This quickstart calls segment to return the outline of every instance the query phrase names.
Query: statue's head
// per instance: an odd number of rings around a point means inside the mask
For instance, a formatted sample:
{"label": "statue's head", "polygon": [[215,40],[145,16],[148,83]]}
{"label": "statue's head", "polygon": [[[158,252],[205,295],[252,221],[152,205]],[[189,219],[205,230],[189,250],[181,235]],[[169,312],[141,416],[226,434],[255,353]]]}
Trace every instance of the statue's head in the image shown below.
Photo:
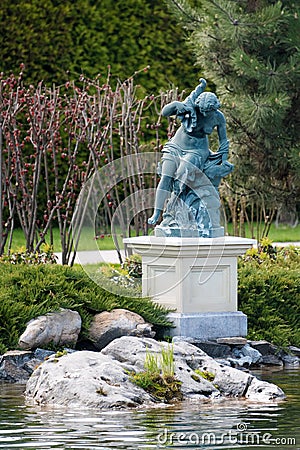
{"label": "statue's head", "polygon": [[197,98],[195,102],[195,103],[198,107],[200,111],[203,115],[212,111],[216,111],[220,106],[220,103],[217,97],[214,93],[210,92],[202,92]]}

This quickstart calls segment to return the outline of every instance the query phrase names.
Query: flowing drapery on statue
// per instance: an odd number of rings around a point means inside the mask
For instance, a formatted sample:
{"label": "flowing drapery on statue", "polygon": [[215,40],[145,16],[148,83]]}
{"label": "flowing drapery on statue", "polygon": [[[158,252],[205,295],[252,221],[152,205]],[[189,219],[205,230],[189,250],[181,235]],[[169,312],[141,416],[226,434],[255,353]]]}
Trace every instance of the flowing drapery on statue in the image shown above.
{"label": "flowing drapery on statue", "polygon": [[[157,223],[163,210],[162,222],[155,229],[155,236],[210,237],[224,236],[224,229],[220,225],[220,201],[218,189],[221,179],[230,173],[233,169],[233,165],[227,160],[229,147],[226,132],[226,121],[224,115],[219,109],[220,103],[216,95],[210,92],[204,92],[207,82],[201,78],[200,83],[196,88],[183,102],[174,101],[164,107],[161,113],[165,116],[176,115],[181,122],[180,126],[173,137],[164,146],[162,150],[162,159],[159,165],[158,172],[161,178],[157,188],[154,211],[148,222],[153,225]],[[209,149],[208,137],[215,128],[218,134],[219,147],[215,153]]]}

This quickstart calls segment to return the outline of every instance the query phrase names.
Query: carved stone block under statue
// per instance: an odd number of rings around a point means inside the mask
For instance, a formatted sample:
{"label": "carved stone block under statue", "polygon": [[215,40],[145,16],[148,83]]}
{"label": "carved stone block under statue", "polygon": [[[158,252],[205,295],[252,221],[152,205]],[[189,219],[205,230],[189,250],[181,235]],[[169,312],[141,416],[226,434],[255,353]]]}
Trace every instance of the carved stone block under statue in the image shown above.
{"label": "carved stone block under statue", "polygon": [[222,337],[247,336],[247,316],[238,310],[237,285],[237,257],[245,253],[253,244],[255,240],[229,236],[216,238],[187,238],[144,236],[132,238],[127,238],[123,241],[136,253],[142,256],[142,275],[143,296],[150,296],[156,302],[175,311],[169,315],[176,327],[167,332],[172,335],[195,337],[203,339],[214,339]]}

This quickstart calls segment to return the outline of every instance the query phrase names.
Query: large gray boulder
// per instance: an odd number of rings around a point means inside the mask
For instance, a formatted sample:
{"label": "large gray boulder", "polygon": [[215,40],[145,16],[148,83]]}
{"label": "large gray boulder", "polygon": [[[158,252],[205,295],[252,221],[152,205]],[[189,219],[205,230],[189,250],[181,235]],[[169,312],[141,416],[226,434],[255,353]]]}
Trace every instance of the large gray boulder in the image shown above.
{"label": "large gray boulder", "polygon": [[152,329],[152,325],[146,322],[141,316],[133,312],[123,309],[115,309],[110,312],[106,311],[95,315],[92,321],[88,334],[88,338],[93,344],[97,350],[101,350],[113,340],[122,336],[127,336],[131,335],[136,336],[154,337],[155,333]]}
{"label": "large gray boulder", "polygon": [[77,407],[112,408],[135,407],[144,402],[151,402],[151,397],[145,391],[141,396],[141,389],[137,387],[129,381],[129,375],[125,373],[122,366],[112,360],[112,358],[97,352],[85,351],[80,351],[59,357],[52,356],[34,371],[26,386],[26,394],[27,402],[42,405]]}
{"label": "large gray boulder", "polygon": [[[155,354],[159,359],[162,348],[170,349],[170,345],[166,342],[159,342],[149,338],[137,339],[133,337],[123,337],[110,343],[106,348],[102,350],[103,354],[108,355],[119,362],[127,370],[138,372],[144,370],[144,365],[147,353]],[[200,354],[209,358],[203,351],[192,345],[186,350],[180,343],[172,346],[174,354],[175,371],[176,377],[181,383],[181,390],[185,398],[203,399],[212,396],[216,397],[220,396],[218,389],[204,378],[196,374],[189,364],[189,358],[193,358],[195,352]]]}
{"label": "large gray boulder", "polygon": [[81,318],[78,312],[67,309],[61,309],[61,311],[49,313],[31,320],[28,324],[23,334],[20,336],[18,346],[22,349],[28,350],[29,349],[35,349],[39,347],[46,347],[49,343],[59,346],[66,346],[75,347],[81,328]]}
{"label": "large gray boulder", "polygon": [[[151,353],[161,359],[162,348],[170,349],[169,344],[165,342],[159,342],[149,338],[139,338],[131,336],[124,336],[113,341],[104,349],[100,352],[80,351],[65,355],[60,357],[52,356],[35,370],[27,383],[26,392],[26,398],[29,403],[44,405],[108,408],[136,407],[143,404],[150,405],[157,404],[155,399],[141,388],[132,383],[129,373],[137,373],[144,370],[145,359],[147,354]],[[174,362],[176,378],[181,381],[181,389],[184,399],[190,399],[200,401],[213,398],[224,399],[228,397],[246,397],[251,400],[281,399],[285,397],[283,392],[275,385],[258,380],[251,375],[218,363],[195,346],[186,342],[173,343]]]}

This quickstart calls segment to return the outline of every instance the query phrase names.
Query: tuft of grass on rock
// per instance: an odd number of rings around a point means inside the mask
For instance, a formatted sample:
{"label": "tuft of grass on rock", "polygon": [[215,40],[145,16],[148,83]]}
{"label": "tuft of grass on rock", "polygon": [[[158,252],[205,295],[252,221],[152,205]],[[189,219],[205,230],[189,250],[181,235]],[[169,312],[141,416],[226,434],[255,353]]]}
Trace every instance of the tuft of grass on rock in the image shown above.
{"label": "tuft of grass on rock", "polygon": [[169,403],[176,400],[182,400],[183,396],[181,390],[181,382],[176,378],[175,373],[174,355],[173,346],[169,345],[166,349],[162,348],[160,355],[155,354],[148,352],[146,354],[144,366],[145,370],[137,373],[130,373],[130,378],[132,382],[143,389],[158,401]]}

